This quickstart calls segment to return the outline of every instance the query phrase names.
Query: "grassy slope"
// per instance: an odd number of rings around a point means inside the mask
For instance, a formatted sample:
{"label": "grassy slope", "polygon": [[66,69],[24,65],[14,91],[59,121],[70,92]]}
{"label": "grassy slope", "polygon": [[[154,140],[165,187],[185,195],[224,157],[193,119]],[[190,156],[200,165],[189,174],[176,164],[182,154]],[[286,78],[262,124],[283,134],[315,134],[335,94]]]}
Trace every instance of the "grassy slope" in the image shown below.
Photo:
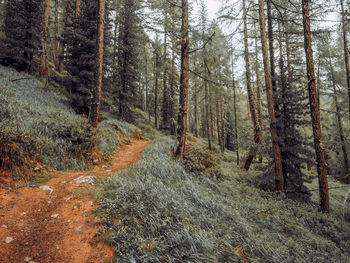
{"label": "grassy slope", "polygon": [[[100,207],[105,214],[105,226],[101,232],[114,247],[117,254],[116,262],[242,262],[236,253],[238,247],[243,246],[251,262],[350,262],[350,234],[349,223],[344,222],[341,217],[341,211],[336,209],[329,216],[319,212],[315,203],[303,204],[287,199],[283,196],[272,196],[252,186],[247,178],[255,175],[241,170],[234,165],[229,156],[223,157],[210,157],[207,152],[204,159],[208,162],[211,158],[219,163],[205,172],[198,163],[189,164],[187,159],[186,166],[197,172],[188,174],[180,162],[169,160],[169,150],[175,142],[168,138],[162,138],[154,141],[143,154],[143,159],[136,168],[123,171],[110,178],[103,187],[105,198]],[[201,145],[195,150],[200,154],[205,151]]]}
{"label": "grassy slope", "polygon": [[107,119],[101,122],[96,132],[97,136],[93,137],[93,131],[86,118],[76,114],[70,106],[66,97],[49,91],[43,91],[43,84],[30,75],[19,73],[12,69],[0,66],[0,167],[9,170],[14,176],[17,172],[20,176],[23,170],[33,168],[38,161],[52,169],[85,169],[87,163],[92,163],[95,156],[90,153],[94,144],[104,154],[111,154],[116,148],[122,137],[139,131],[135,126],[115,120]]}

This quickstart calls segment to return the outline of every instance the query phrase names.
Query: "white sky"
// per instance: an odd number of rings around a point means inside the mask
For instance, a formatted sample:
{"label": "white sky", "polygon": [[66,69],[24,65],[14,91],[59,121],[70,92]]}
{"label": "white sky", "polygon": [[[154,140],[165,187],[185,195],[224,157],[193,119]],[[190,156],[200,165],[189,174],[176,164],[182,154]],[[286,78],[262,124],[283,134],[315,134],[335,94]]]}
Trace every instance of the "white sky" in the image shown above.
{"label": "white sky", "polygon": [[221,1],[217,0],[205,0],[208,10],[208,12],[211,20],[212,19],[216,17],[216,15],[215,15],[218,10],[219,12],[219,9],[221,5]]}

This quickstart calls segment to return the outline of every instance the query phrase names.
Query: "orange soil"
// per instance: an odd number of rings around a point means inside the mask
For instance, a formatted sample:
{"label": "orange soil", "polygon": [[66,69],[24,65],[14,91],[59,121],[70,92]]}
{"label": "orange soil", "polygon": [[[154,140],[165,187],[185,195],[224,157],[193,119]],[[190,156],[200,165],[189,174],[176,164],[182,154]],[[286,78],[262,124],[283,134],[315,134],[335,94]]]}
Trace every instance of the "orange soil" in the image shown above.
{"label": "orange soil", "polygon": [[[70,183],[73,179],[83,176],[100,176],[105,177],[112,173],[129,167],[140,159],[140,153],[150,141],[139,140],[129,145],[113,157],[112,166],[105,169],[96,165],[92,171],[77,172],[61,171],[50,172],[57,176],[42,184],[53,189],[53,192],[43,190],[38,187],[25,187],[12,191],[0,187],[0,262],[7,263],[33,262],[38,263],[51,263],[56,262],[63,263],[67,262],[71,263],[102,262],[113,257],[113,249],[107,245],[96,240],[95,235],[101,225],[98,219],[94,217],[92,210],[98,206],[87,196],[80,196],[72,192],[88,189],[91,185],[87,184],[79,185]],[[9,244],[5,242],[8,237],[14,238]]]}

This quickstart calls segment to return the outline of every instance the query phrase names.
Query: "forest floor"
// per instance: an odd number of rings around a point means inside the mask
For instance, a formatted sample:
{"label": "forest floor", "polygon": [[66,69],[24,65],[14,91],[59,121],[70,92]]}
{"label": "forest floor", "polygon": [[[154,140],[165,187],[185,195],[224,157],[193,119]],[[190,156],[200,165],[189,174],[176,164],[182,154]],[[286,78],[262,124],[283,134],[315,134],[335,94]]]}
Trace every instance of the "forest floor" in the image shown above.
{"label": "forest floor", "polygon": [[94,180],[104,179],[110,174],[130,167],[140,159],[142,150],[150,143],[145,140],[136,140],[112,157],[112,166],[97,165],[90,171],[71,172],[67,171],[53,171],[47,172],[54,176],[43,184],[36,187],[23,187],[13,190],[0,185],[0,263],[27,262],[48,263],[58,262],[62,263],[67,262],[74,263],[101,262],[113,257],[113,249],[104,243],[97,240],[95,234],[102,225],[101,220],[92,213],[97,204],[85,193],[93,191]]}

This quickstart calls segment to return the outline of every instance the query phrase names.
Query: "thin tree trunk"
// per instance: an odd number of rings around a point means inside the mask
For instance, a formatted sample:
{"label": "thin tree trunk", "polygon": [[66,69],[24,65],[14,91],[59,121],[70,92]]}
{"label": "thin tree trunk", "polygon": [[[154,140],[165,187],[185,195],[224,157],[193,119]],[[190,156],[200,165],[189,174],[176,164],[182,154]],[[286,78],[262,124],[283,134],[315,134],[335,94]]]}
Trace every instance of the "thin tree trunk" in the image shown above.
{"label": "thin tree trunk", "polygon": [[[255,71],[256,77],[257,95],[257,101],[258,109],[257,107],[258,113],[258,118],[259,124],[262,130],[262,124],[261,113],[262,109],[261,102],[260,82],[259,69],[258,52],[257,37],[255,39]],[[254,29],[256,29],[255,27],[255,23],[254,25]]]}
{"label": "thin tree trunk", "polygon": [[194,84],[194,121],[195,137],[199,138],[199,129],[198,125],[199,121],[198,120],[198,93],[199,93],[197,85],[197,80],[195,77]]}
{"label": "thin tree trunk", "polygon": [[[280,86],[282,98],[282,102],[287,100],[286,96],[287,86],[285,71],[284,67],[283,52],[281,25],[281,21],[278,21],[278,33],[279,55],[279,62],[280,78],[279,83],[280,81]],[[281,152],[282,167],[284,182],[284,188],[287,189],[287,169],[286,162],[288,157],[286,155],[282,150]],[[281,131],[281,135],[283,135],[283,145],[286,146],[288,142],[287,141],[287,133],[286,126],[282,125]],[[284,122],[288,120],[286,116],[287,114],[287,106],[284,102],[282,105],[282,114],[281,118]],[[283,149],[283,147],[281,144],[281,148]],[[282,16],[281,19],[283,19]]]}
{"label": "thin tree trunk", "polygon": [[188,96],[189,74],[189,38],[188,5],[188,0],[182,0],[182,23],[181,32],[182,36],[181,53],[181,64],[180,87],[179,112],[178,113],[178,124],[177,133],[178,145],[176,151],[176,159],[182,159],[184,155],[185,147],[186,143],[187,121]]}
{"label": "thin tree trunk", "polygon": [[[172,51],[171,68],[171,72],[170,91],[170,107],[169,105],[170,111],[171,131],[170,130],[171,135],[175,135],[176,133],[176,129],[175,114],[174,109],[175,105],[174,101],[175,95],[175,41],[173,36],[171,41],[172,43]],[[172,21],[175,21],[173,8],[172,6],[171,11]]]}
{"label": "thin tree trunk", "polygon": [[159,57],[158,53],[156,53],[155,70],[155,80],[154,85],[155,107],[154,112],[155,116],[154,119],[154,123],[156,130],[158,127],[158,69]]}
{"label": "thin tree trunk", "polygon": [[346,145],[346,141],[343,129],[341,117],[340,109],[337,97],[337,93],[335,81],[334,71],[332,62],[331,57],[329,57],[329,61],[331,70],[331,75],[333,91],[333,97],[335,105],[337,118],[339,134],[342,147],[343,157],[344,161],[344,165],[346,172],[346,173],[350,173],[350,169],[349,161],[347,153]]}
{"label": "thin tree trunk", "polygon": [[268,53],[267,44],[265,23],[264,4],[264,0],[259,0],[259,12],[260,22],[261,40],[262,46],[265,76],[266,93],[267,97],[268,108],[270,119],[270,128],[272,140],[272,145],[275,164],[276,174],[277,176],[276,181],[277,191],[283,191],[283,186],[284,182],[283,177],[281,157],[280,148],[278,144],[278,139],[276,126],[275,121],[275,114],[273,96],[272,84],[270,68],[268,57]]}
{"label": "thin tree trunk", "polygon": [[[209,108],[209,91],[208,84],[206,80],[204,80],[205,95],[205,99],[206,123],[207,137],[208,141],[208,145],[210,152],[212,149],[211,141],[210,130],[210,125]],[[207,80],[207,73],[205,73],[206,78]],[[206,72],[209,70],[207,69],[205,72]],[[204,64],[206,64],[205,61]]]}
{"label": "thin tree trunk", "polygon": [[76,0],[76,16],[79,17],[81,12],[81,0]]}
{"label": "thin tree trunk", "polygon": [[238,166],[240,161],[239,158],[239,151],[238,134],[238,127],[237,110],[237,104],[236,89],[234,73],[233,62],[232,63],[232,74],[233,82],[232,80],[233,86],[234,104],[234,109],[235,127],[235,138],[237,146],[236,155],[236,162]]}
{"label": "thin tree trunk", "polygon": [[[250,112],[252,117],[254,130],[254,142],[258,144],[260,144],[262,139],[261,128],[259,124],[258,117],[257,113],[256,112],[253,92],[251,86],[251,82],[250,63],[249,59],[248,38],[247,19],[246,0],[243,0],[243,13],[244,39],[245,53],[244,51],[245,56],[246,72],[246,80],[248,96],[248,100],[250,109]],[[247,160],[246,160],[244,168],[248,171],[255,155],[255,151],[251,150],[250,151]]]}
{"label": "thin tree trunk", "polygon": [[59,26],[58,19],[58,0],[55,0],[55,13],[54,30],[54,52],[54,57],[55,67],[57,70],[58,66],[58,30]]}
{"label": "thin tree trunk", "polygon": [[225,128],[224,113],[223,100],[221,96],[220,103],[220,108],[221,116],[220,114],[221,124],[221,140],[222,144],[221,145],[221,150],[223,154],[225,150]]}
{"label": "thin tree trunk", "polygon": [[277,88],[276,81],[275,65],[274,56],[274,34],[273,30],[272,19],[271,0],[267,0],[267,5],[268,31],[269,51],[270,65],[271,73],[272,87],[273,93],[275,93]]}
{"label": "thin tree trunk", "polygon": [[167,17],[167,13],[165,11],[164,35],[164,44],[163,65],[163,96],[162,119],[161,128],[164,129],[168,130],[172,129],[169,126],[170,122],[169,121],[170,116],[169,109],[169,90],[167,84],[167,25],[166,21]]}
{"label": "thin tree trunk", "polygon": [[40,74],[42,77],[46,77],[47,75],[47,42],[49,30],[49,25],[50,5],[50,0],[46,0],[45,3],[44,21],[44,25],[42,41],[42,46],[41,63]]}
{"label": "thin tree trunk", "polygon": [[[113,88],[116,88],[117,84],[117,51],[118,29],[118,10],[115,10],[116,14],[115,15],[114,25],[113,38],[113,53],[112,64],[113,80],[112,84]],[[147,66],[147,63],[146,64]]]}
{"label": "thin tree trunk", "polygon": [[220,118],[219,101],[219,97],[218,95],[214,96],[216,97],[216,118],[217,134],[218,143],[221,149],[222,146],[221,138],[220,125]]}
{"label": "thin tree trunk", "polygon": [[99,0],[98,31],[97,45],[97,49],[96,60],[97,70],[95,74],[95,84],[92,89],[91,96],[91,102],[89,118],[89,122],[93,127],[97,127],[98,123],[100,110],[101,94],[102,87],[103,71],[103,67],[104,31],[105,4],[105,0]]}
{"label": "thin tree trunk", "polygon": [[319,182],[320,206],[322,211],[328,213],[329,211],[329,197],[327,176],[326,171],[326,167],[325,156],[323,147],[322,142],[322,135],[320,121],[320,112],[319,105],[317,97],[317,90],[316,86],[315,77],[313,55],[311,35],[310,19],[309,8],[309,1],[301,0],[302,8],[303,21],[304,33],[304,44],[306,60],[307,67],[308,85],[309,97],[314,141],[315,153],[316,151],[317,167]]}
{"label": "thin tree trunk", "polygon": [[350,117],[350,67],[349,52],[349,48],[347,35],[347,31],[345,23],[346,23],[347,19],[345,15],[344,8],[344,2],[345,1],[341,0],[341,5],[342,23],[343,34],[344,50],[345,61],[346,71],[346,75],[348,91],[349,109],[349,119]]}

